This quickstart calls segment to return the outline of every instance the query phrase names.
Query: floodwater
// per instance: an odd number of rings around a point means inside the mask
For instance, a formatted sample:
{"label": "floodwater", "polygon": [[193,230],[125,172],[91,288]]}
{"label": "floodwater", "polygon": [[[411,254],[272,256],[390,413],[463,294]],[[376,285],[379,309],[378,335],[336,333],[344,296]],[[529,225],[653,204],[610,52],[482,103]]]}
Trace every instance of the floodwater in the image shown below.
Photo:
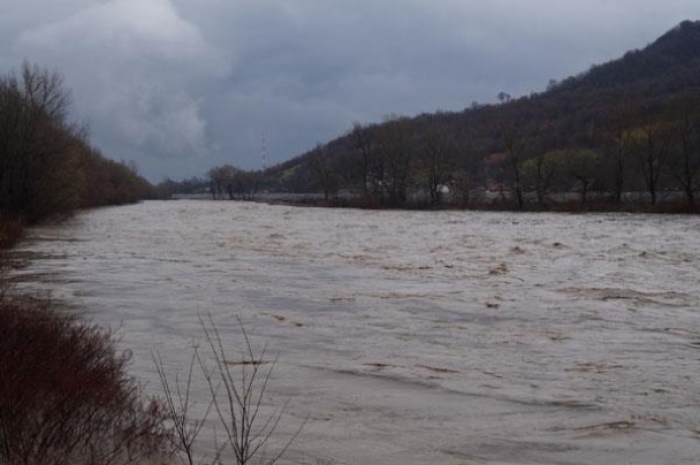
{"label": "floodwater", "polygon": [[[233,366],[243,347],[236,317],[240,317],[256,351],[266,345],[270,360],[277,358],[264,403],[267,411],[287,405],[270,449],[278,447],[306,420],[302,432],[287,453],[284,463],[311,463],[404,465],[421,464],[697,464],[700,453],[700,218],[696,216],[592,215],[331,210],[232,202],[178,201],[93,210],[57,227],[37,228],[20,250],[33,258],[24,273],[36,274],[56,298],[75,305],[95,321],[118,330],[123,347],[133,352],[133,372],[152,393],[160,390],[151,354],[160,353],[172,375],[186,371],[194,345],[204,352],[200,317],[216,322]],[[195,388],[201,406],[206,403],[206,387],[198,383]],[[203,448],[214,442],[209,432]]]}

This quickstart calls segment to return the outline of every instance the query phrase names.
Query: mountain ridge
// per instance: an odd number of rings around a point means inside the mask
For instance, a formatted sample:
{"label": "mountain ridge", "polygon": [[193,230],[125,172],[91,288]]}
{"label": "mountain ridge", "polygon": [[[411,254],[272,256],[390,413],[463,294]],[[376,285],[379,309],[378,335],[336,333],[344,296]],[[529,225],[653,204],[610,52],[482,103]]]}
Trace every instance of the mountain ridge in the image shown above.
{"label": "mountain ridge", "polygon": [[[568,192],[585,184],[587,188],[610,193],[619,203],[623,190],[643,191],[650,189],[653,202],[659,189],[680,189],[674,167],[666,160],[678,158],[683,150],[677,134],[653,133],[654,139],[669,139],[667,153],[645,162],[655,170],[664,163],[663,172],[653,171],[651,180],[644,165],[643,131],[661,124],[676,131],[683,111],[692,116],[692,130],[684,142],[692,142],[692,173],[686,173],[683,187],[691,203],[700,179],[700,120],[697,103],[690,112],[689,102],[700,102],[700,20],[682,22],[643,48],[629,51],[620,57],[548,86],[548,90],[512,99],[501,93],[501,104],[474,105],[461,111],[427,113],[412,117],[391,117],[381,123],[357,124],[345,134],[261,173],[258,189],[291,192],[323,191],[328,199],[340,190],[350,190],[377,201],[399,206],[416,190],[430,191],[431,202],[441,201],[437,186],[452,186],[451,191],[462,190],[466,200],[472,190],[498,184],[516,193],[518,207],[523,208],[524,193],[542,190],[541,174],[532,174],[532,165],[546,159],[557,164],[558,174],[547,189]],[[590,175],[571,174],[575,163],[591,164]],[[619,160],[621,151],[625,152],[625,160]]]}
{"label": "mountain ridge", "polygon": [[642,49],[629,50],[622,57],[603,64],[595,65],[589,70],[577,76],[565,79],[560,87],[568,90],[583,85],[593,84],[599,87],[607,87],[623,85],[645,79],[657,78],[665,73],[666,69],[680,66],[695,69],[700,68],[700,21],[685,20]]}

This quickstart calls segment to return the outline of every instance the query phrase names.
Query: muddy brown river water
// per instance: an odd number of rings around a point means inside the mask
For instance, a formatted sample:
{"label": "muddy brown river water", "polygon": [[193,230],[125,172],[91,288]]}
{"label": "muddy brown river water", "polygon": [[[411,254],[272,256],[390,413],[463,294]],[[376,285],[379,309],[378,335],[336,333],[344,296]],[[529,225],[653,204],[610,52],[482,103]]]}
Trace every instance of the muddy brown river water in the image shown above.
{"label": "muddy brown river water", "polygon": [[[158,351],[172,373],[185,371],[193,347],[202,342],[199,315],[214,319],[231,354],[240,352],[242,338],[234,317],[240,316],[254,345],[278,356],[264,405],[268,410],[288,405],[271,450],[307,421],[301,434],[286,455],[283,463],[311,463],[403,465],[424,464],[697,464],[700,456],[700,217],[694,216],[512,214],[476,212],[418,212],[309,209],[234,202],[178,201],[93,210],[61,225],[34,229],[19,251],[32,259],[22,273],[41,278],[28,286],[50,290],[54,296],[75,306],[95,321],[118,330],[123,347],[133,352],[132,371],[153,394],[160,391],[151,354]],[[196,393],[206,403],[206,388],[198,383]],[[204,438],[203,448],[212,447],[212,435]]]}

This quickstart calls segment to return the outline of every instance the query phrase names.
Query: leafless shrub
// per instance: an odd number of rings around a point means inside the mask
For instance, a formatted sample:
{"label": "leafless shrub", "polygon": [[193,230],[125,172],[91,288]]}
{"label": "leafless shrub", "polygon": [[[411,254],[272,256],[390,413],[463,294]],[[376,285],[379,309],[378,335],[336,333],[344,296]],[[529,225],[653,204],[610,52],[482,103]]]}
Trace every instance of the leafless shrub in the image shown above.
{"label": "leafless shrub", "polygon": [[[195,365],[199,358],[197,349],[195,349],[190,360],[189,368],[183,381],[177,373],[173,384],[169,379],[165,365],[160,355],[154,355],[154,362],[160,379],[168,415],[174,433],[170,438],[173,446],[182,456],[182,462],[187,464],[202,463],[197,461],[197,440],[210,412],[214,402],[210,400],[201,419],[194,420],[192,412],[195,403],[192,397],[192,385],[195,372]],[[202,460],[206,459],[205,455]]]}
{"label": "leafless shrub", "polygon": [[[282,419],[286,405],[269,414],[263,414],[263,403],[276,360],[266,360],[266,347],[259,352],[255,351],[240,319],[238,323],[243,337],[242,359],[231,361],[225,348],[219,330],[210,316],[200,321],[212,361],[209,367],[199,351],[195,348],[185,380],[176,375],[173,383],[169,380],[166,367],[158,354],[154,359],[163,389],[169,416],[174,426],[176,447],[181,455],[182,462],[188,465],[199,463],[209,463],[213,465],[228,463],[224,457],[226,450],[233,454],[236,465],[247,465],[256,460],[265,465],[273,465],[278,462],[301,432],[304,422],[299,426],[289,440],[273,455],[267,456],[266,451]],[[210,457],[204,456],[198,450],[198,438],[211,412],[215,412],[214,422],[219,424],[223,431],[223,441],[217,444]],[[209,395],[204,413],[198,420],[190,416],[194,405],[192,394],[193,372],[196,367],[200,372]]]}
{"label": "leafless shrub", "polygon": [[71,316],[62,314],[48,301],[11,299],[0,303],[0,463],[31,465],[57,465],[61,464],[112,465],[139,463],[145,459],[157,457],[168,452],[168,431],[165,427],[165,410],[157,400],[144,401],[135,380],[126,374],[128,355],[117,352],[111,333]]}
{"label": "leafless shrub", "polygon": [[23,225],[21,219],[13,219],[0,217],[0,251],[7,250],[9,249],[17,243],[21,237],[23,232]]}

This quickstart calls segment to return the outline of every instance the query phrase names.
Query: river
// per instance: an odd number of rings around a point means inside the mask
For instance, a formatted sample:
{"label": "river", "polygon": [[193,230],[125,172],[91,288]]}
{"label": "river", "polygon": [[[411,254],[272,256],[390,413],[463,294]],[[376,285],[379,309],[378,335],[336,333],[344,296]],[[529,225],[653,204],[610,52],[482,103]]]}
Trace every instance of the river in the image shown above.
{"label": "river", "polygon": [[[132,371],[152,394],[160,391],[152,355],[159,353],[171,374],[186,372],[192,350],[204,342],[200,318],[214,321],[233,360],[243,349],[239,317],[256,351],[265,350],[276,361],[264,403],[268,410],[286,406],[271,450],[306,422],[282,463],[411,465],[416,464],[696,464],[700,453],[700,218],[696,216],[525,214],[484,212],[433,212],[334,210],[220,201],[173,201],[87,211],[60,225],[35,228],[17,252],[30,260],[23,271],[32,288],[47,290],[96,322],[117,330],[122,347],[133,352]],[[206,387],[200,382],[194,387],[201,406],[206,403]],[[211,447],[211,434],[202,447]]]}

